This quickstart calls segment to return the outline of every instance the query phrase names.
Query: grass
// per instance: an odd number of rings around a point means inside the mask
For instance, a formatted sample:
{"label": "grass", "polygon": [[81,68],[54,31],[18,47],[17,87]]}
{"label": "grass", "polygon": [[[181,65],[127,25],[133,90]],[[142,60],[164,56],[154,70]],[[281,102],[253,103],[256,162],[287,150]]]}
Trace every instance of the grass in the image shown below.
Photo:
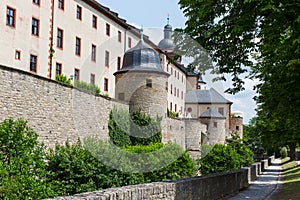
{"label": "grass", "polygon": [[282,165],[283,173],[282,172],[283,180],[283,185],[279,192],[277,193],[273,196],[272,197],[273,200],[294,200],[299,199],[300,195],[300,189],[299,191],[300,185],[300,166],[296,167],[295,167],[297,164],[297,162],[293,161],[291,162],[289,162]]}

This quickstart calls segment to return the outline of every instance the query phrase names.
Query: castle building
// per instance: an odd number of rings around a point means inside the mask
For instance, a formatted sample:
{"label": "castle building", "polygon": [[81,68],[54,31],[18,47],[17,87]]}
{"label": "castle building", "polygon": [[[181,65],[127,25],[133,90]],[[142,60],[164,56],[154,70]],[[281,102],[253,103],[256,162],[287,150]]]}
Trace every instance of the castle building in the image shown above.
{"label": "castle building", "polygon": [[[131,112],[139,108],[143,108],[145,112],[152,114],[158,114],[166,117],[167,113],[166,108],[179,114],[179,118],[196,119],[207,129],[201,131],[210,143],[218,143],[223,141],[230,131],[237,131],[242,132],[242,118],[231,118],[231,102],[227,100],[213,88],[208,90],[202,77],[192,72],[188,72],[180,60],[172,60],[173,56],[174,44],[172,40],[172,27],[168,21],[164,29],[164,37],[157,46],[146,36],[141,34],[139,29],[127,23],[114,12],[97,1],[92,0],[2,0],[0,6],[1,13],[0,18],[0,30],[2,34],[0,40],[1,49],[0,54],[0,65],[18,69],[50,79],[55,79],[56,75],[65,75],[73,81],[81,81],[98,85],[102,93],[120,101],[126,101],[130,106]],[[217,134],[221,135],[221,140],[213,135]]]}

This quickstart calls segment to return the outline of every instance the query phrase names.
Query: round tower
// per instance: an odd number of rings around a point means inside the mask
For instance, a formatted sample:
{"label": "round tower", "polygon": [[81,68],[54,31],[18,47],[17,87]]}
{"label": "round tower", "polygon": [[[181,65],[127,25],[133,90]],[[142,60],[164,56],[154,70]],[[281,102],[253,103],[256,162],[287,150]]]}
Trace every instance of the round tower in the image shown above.
{"label": "round tower", "polygon": [[116,79],[115,97],[119,100],[124,101],[129,104],[129,109],[130,113],[131,113],[139,109],[144,113],[146,113],[154,117],[158,116],[165,117],[167,109],[167,93],[166,89],[167,81],[169,74],[163,71],[160,60],[159,54],[153,49],[149,46],[141,39],[137,45],[131,49],[127,51],[124,55],[123,61],[123,65],[121,69],[114,73]]}
{"label": "round tower", "polygon": [[166,26],[165,24],[164,31],[164,39],[161,40],[158,45],[161,50],[165,52],[169,53],[173,52],[175,46],[172,39],[172,33],[173,35],[172,27],[169,23],[169,16],[167,19],[168,21]]}

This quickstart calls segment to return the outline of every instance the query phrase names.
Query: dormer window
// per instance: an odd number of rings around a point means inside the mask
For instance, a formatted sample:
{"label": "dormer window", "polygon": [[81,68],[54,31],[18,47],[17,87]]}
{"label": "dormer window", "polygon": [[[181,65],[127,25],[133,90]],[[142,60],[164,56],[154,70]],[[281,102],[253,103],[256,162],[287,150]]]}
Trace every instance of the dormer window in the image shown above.
{"label": "dormer window", "polygon": [[146,79],[146,88],[152,88],[152,79]]}

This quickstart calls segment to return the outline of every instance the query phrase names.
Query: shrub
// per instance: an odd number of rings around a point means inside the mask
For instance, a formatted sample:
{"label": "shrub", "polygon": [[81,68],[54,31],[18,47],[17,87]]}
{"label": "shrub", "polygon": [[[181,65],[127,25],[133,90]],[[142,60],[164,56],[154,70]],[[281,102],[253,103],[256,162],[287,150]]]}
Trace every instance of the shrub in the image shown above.
{"label": "shrub", "polygon": [[131,142],[129,134],[130,130],[130,115],[127,110],[123,109],[118,109],[114,108],[110,111],[108,125],[110,141],[119,147],[123,147],[131,145]]}
{"label": "shrub", "polygon": [[178,118],[179,114],[176,112],[170,111],[168,108],[167,110],[167,116],[171,118]]}
{"label": "shrub", "polygon": [[0,123],[0,199],[39,199],[47,196],[51,193],[51,189],[46,187],[45,178],[45,169],[44,171],[45,164],[44,160],[45,156],[43,145],[37,141],[38,136],[32,129],[28,127],[26,122],[22,119],[17,120],[8,119]]}
{"label": "shrub", "polygon": [[110,112],[108,125],[109,131],[110,141],[114,144],[120,147],[124,147],[132,145],[147,145],[153,143],[161,142],[162,137],[160,125],[162,119],[158,117],[156,119],[152,119],[149,115],[144,114],[139,110],[130,115],[127,110],[117,109],[115,108]]}
{"label": "shrub", "polygon": [[143,113],[139,110],[131,114],[130,133],[130,138],[132,145],[148,145],[152,143],[156,143],[161,142],[162,138],[161,127],[160,128],[161,122],[161,118],[157,116],[155,120],[148,115]]}
{"label": "shrub", "polygon": [[85,140],[85,146],[98,160],[112,168],[129,174],[142,175],[141,182],[150,182],[174,179],[191,176],[195,174],[196,169],[194,163],[187,152],[183,151],[180,146],[173,144],[152,143],[146,146],[142,145],[135,146],[131,146],[124,148],[119,148],[113,145],[104,142],[96,138],[89,138]]}
{"label": "shrub", "polygon": [[239,157],[240,167],[248,166],[249,165],[253,163],[254,163],[253,154],[253,153],[249,147],[244,143],[243,142],[241,138],[240,138],[238,134],[231,134],[232,137],[228,139],[226,139],[226,144],[230,146],[238,153]]}
{"label": "shrub", "polygon": [[221,144],[216,144],[208,154],[203,158],[197,161],[200,167],[199,169],[201,174],[204,175],[212,173],[217,173],[229,171],[238,169],[240,166],[240,160],[239,156],[235,150],[230,146],[226,146]]}
{"label": "shrub", "polygon": [[81,89],[92,92],[97,94],[101,94],[99,93],[101,92],[99,87],[98,86],[94,84],[90,84],[83,81],[74,81],[74,86]]}
{"label": "shrub", "polygon": [[282,147],[280,150],[280,154],[282,159],[286,158],[288,155],[287,148],[286,147]]}
{"label": "shrub", "polygon": [[71,80],[66,77],[66,76],[62,74],[58,74],[55,76],[55,80],[66,84],[69,85],[71,85]]}

